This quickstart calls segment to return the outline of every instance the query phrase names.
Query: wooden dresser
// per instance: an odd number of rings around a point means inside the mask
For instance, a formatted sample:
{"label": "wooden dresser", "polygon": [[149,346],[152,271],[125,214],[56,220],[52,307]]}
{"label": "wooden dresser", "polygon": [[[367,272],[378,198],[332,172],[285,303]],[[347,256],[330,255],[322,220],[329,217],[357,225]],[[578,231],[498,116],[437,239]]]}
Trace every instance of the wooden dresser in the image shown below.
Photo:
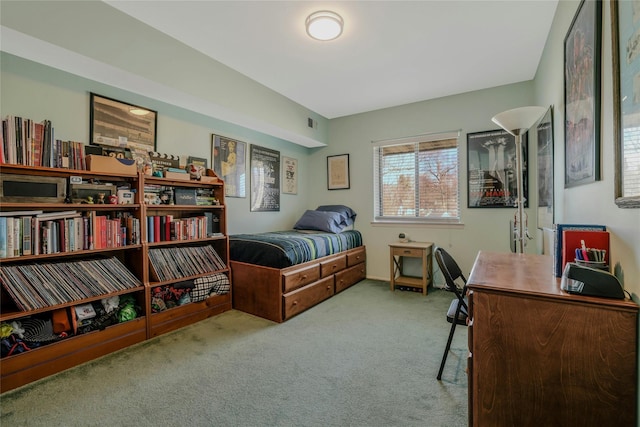
{"label": "wooden dresser", "polygon": [[638,306],[630,299],[620,300],[572,295],[560,290],[560,280],[552,276],[552,257],[539,255],[479,252],[468,280],[470,307],[469,342],[469,424],[477,426],[636,426],[637,412],[637,326]]}

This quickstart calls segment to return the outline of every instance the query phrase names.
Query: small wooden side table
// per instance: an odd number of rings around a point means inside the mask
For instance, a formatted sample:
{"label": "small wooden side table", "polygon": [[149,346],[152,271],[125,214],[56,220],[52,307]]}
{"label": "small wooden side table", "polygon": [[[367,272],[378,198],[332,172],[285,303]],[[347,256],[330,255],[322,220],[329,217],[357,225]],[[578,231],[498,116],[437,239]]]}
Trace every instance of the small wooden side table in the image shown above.
{"label": "small wooden side table", "polygon": [[[414,287],[422,288],[423,295],[427,295],[427,286],[432,283],[432,254],[433,242],[412,242],[404,243],[398,242],[389,245],[390,249],[390,285],[391,291],[394,291],[396,285],[404,285]],[[422,262],[422,277],[403,276],[403,257],[421,258]]]}

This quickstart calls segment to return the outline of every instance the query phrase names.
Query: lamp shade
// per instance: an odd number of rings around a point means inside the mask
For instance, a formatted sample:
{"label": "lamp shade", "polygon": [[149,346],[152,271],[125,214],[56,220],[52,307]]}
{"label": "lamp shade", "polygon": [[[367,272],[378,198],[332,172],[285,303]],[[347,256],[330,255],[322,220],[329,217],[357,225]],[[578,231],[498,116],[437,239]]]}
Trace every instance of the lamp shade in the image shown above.
{"label": "lamp shade", "polygon": [[308,16],[305,23],[307,32],[312,38],[323,41],[332,40],[340,36],[343,30],[343,20],[341,16],[334,12],[328,11],[318,11]]}
{"label": "lamp shade", "polygon": [[492,119],[492,121],[505,130],[514,136],[525,132],[541,117],[545,114],[547,108],[536,106],[526,106],[505,111],[496,115]]}

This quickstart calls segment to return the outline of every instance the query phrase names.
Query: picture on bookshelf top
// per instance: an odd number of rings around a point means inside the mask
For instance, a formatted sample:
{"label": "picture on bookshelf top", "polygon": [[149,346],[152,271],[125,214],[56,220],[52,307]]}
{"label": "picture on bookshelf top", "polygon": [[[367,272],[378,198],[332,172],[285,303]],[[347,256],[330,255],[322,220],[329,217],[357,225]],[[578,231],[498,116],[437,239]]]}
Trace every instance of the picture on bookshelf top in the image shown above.
{"label": "picture on bookshelf top", "polygon": [[126,148],[141,155],[148,156],[149,151],[155,151],[156,144],[157,112],[144,107],[133,105],[95,94],[90,93],[90,140],[92,144]]}

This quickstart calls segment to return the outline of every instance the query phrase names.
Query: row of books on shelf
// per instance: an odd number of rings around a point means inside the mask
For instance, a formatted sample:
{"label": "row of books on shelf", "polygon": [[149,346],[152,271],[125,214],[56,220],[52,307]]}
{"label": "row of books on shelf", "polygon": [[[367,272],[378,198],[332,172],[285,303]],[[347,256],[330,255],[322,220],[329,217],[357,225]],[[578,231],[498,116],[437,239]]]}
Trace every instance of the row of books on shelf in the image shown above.
{"label": "row of books on shelf", "polygon": [[213,272],[226,269],[226,264],[211,244],[206,246],[153,248],[149,250],[149,257],[152,278],[157,281],[163,281],[174,280]]}
{"label": "row of books on shelf", "polygon": [[219,234],[219,221],[217,216],[211,213],[206,213],[205,215],[183,218],[176,218],[172,215],[159,215],[147,216],[147,230],[146,241],[150,243],[169,241],[192,240],[205,238]]}
{"label": "row of books on shelf", "polygon": [[64,262],[52,262],[17,265],[3,265],[0,271],[3,286],[18,308],[23,311],[34,310],[85,299],[134,288],[141,286],[141,281],[133,275],[121,261],[115,257],[88,259]]}
{"label": "row of books on shelf", "polygon": [[114,216],[100,215],[95,211],[90,211],[82,213],[75,211],[49,212],[45,213],[41,211],[23,211],[19,212],[0,212],[0,258],[8,258],[31,255],[52,254],[85,250],[115,248],[140,243],[140,220],[134,217],[128,212],[117,212]]}
{"label": "row of books on shelf", "polygon": [[2,142],[0,146],[0,162],[10,164],[76,169],[82,170],[86,169],[85,154],[85,144],[81,142],[59,140],[54,138],[54,130],[50,120],[39,122],[26,118],[9,115],[2,122]]}

